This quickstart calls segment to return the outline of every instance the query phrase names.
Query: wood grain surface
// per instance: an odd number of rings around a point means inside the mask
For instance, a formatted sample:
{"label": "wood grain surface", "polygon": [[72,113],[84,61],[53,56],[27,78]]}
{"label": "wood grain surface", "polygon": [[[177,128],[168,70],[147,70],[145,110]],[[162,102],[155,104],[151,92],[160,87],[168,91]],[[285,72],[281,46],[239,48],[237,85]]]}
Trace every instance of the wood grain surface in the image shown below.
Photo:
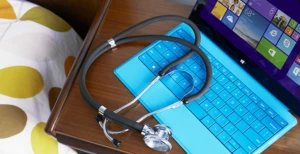
{"label": "wood grain surface", "polygon": [[[58,114],[52,117],[52,121],[56,121],[51,124],[55,137],[61,142],[86,152],[99,153],[129,153],[154,154],[159,153],[148,148],[144,143],[141,135],[131,132],[116,136],[114,137],[122,141],[121,148],[116,148],[107,140],[95,119],[96,111],[91,108],[83,101],[78,84],[78,67],[82,63],[78,62],[72,71],[75,78],[75,82],[69,82],[71,90],[65,89],[64,94],[65,99],[60,99],[57,103],[62,107]],[[134,55],[151,42],[135,42],[120,46],[115,49],[107,52],[101,57],[97,59],[90,69],[87,76],[87,85],[90,92],[94,98],[106,106],[111,109],[115,109],[132,100],[134,97],[113,73],[114,69]],[[109,39],[116,34],[137,23],[154,16],[170,14],[174,14],[187,17],[191,11],[192,7],[174,3],[164,0],[113,0],[102,27],[97,30],[96,35],[91,44],[89,51],[91,51],[100,43]],[[293,154],[300,153],[300,129],[299,124],[265,151],[264,154]],[[135,32],[134,35],[141,34],[164,34],[179,23],[174,22],[165,22],[154,24]],[[123,112],[121,114],[131,119],[136,119],[147,113],[144,107],[137,103],[137,104]],[[173,149],[167,154],[178,154],[185,153],[179,145],[171,138]],[[157,124],[156,119],[150,118],[145,121],[152,126]],[[108,128],[113,129],[121,129],[117,126],[109,123]]]}

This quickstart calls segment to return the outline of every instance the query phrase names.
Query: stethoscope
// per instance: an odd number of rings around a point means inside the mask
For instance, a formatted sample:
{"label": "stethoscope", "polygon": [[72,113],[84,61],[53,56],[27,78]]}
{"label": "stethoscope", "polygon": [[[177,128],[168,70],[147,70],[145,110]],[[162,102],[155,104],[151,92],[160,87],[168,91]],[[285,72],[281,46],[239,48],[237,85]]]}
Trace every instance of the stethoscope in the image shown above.
{"label": "stethoscope", "polygon": [[[79,84],[82,96],[87,103],[98,112],[97,120],[102,128],[106,137],[117,147],[121,145],[120,141],[111,137],[109,134],[119,134],[124,133],[130,130],[144,135],[144,141],[148,147],[156,150],[165,152],[173,148],[169,141],[169,137],[172,133],[171,129],[167,126],[162,124],[157,124],[152,128],[147,124],[140,124],[145,118],[169,109],[175,108],[183,104],[186,104],[195,100],[202,96],[208,89],[212,79],[212,70],[210,62],[202,50],[198,47],[200,43],[200,32],[197,26],[193,22],[186,18],[172,15],[167,15],[165,16],[160,16],[149,19],[131,27],[96,47],[96,49],[87,57],[82,66]],[[171,63],[161,70],[158,74],[150,83],[150,84],[139,93],[134,100],[118,109],[114,111],[108,109],[93,98],[89,92],[86,85],[86,75],[91,65],[97,58],[110,49],[122,44],[135,41],[139,41],[142,40],[164,40],[179,43],[191,49],[187,54]],[[173,67],[183,62],[192,56],[196,51],[203,60],[206,70],[206,77],[205,82],[201,90],[200,90],[195,94],[190,96],[186,95],[180,100],[166,107],[147,114],[136,121],[133,121],[117,114],[117,113],[133,104],[149,89],[164,76],[168,75]],[[145,35],[125,37],[129,34],[139,29],[155,22],[164,21],[166,20],[174,20],[186,23],[192,28],[195,36],[195,43],[193,44],[185,40],[174,37],[159,35]],[[124,130],[116,131],[108,130],[106,127],[108,120],[109,120],[127,129]]]}

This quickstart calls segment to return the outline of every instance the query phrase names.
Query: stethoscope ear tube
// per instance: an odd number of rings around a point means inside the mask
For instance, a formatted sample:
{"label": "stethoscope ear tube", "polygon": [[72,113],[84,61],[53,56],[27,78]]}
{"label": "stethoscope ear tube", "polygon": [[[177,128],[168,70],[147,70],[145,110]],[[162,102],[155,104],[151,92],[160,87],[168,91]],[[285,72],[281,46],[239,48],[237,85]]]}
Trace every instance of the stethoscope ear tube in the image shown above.
{"label": "stethoscope ear tube", "polygon": [[144,125],[141,124],[134,121],[128,119],[124,117],[119,115],[108,109],[107,108],[104,112],[104,116],[112,121],[117,124],[123,127],[131,130],[132,131],[139,133],[143,130]]}

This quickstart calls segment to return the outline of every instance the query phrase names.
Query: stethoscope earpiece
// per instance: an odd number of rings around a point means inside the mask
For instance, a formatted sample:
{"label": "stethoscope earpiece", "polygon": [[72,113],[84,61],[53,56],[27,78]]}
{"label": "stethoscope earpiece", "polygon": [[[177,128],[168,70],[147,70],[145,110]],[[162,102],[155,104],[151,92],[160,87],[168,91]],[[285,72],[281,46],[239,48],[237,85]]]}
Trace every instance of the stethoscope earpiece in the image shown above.
{"label": "stethoscope earpiece", "polygon": [[172,135],[171,129],[167,126],[166,125],[158,124],[159,125],[154,125],[156,126],[152,129],[154,130],[147,133],[149,134],[145,134],[144,141],[147,146],[157,151],[166,152],[172,149],[172,145],[171,144],[168,140],[169,140],[169,136]]}

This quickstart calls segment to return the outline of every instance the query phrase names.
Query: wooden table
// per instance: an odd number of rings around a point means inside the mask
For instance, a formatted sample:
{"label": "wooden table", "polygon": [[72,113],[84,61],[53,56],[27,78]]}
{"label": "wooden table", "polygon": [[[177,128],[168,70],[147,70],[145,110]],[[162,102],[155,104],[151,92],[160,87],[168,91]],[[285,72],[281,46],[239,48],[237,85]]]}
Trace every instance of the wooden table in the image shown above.
{"label": "wooden table", "polygon": [[[78,73],[81,65],[86,53],[92,51],[99,43],[107,40],[114,35],[139,22],[151,17],[168,14],[174,14],[187,17],[191,11],[192,7],[174,3],[163,0],[114,0],[110,6],[106,18],[101,26],[100,17],[105,14],[98,14],[95,20],[79,56],[71,72],[68,80],[56,104],[46,127],[46,132],[57,138],[59,142],[69,145],[82,151],[96,153],[159,153],[149,149],[144,143],[142,135],[130,132],[115,137],[123,142],[120,148],[116,148],[107,140],[95,119],[97,113],[84,102],[80,93],[78,82]],[[106,53],[93,64],[87,76],[87,85],[89,90],[96,100],[104,104],[111,109],[115,109],[132,100],[133,96],[113,73],[114,69],[146,46],[150,42],[137,42],[120,46],[116,49]],[[264,152],[266,154],[271,154],[300,153],[300,125],[298,125]],[[135,32],[134,34],[164,34],[178,23],[174,22],[163,22],[165,23],[154,24]],[[130,119],[136,119],[147,112],[143,106],[138,104],[121,113]],[[168,153],[172,154],[177,153],[185,153],[175,141],[171,139],[173,149]],[[153,126],[157,123],[155,119],[149,118],[146,122]],[[108,128],[118,129],[118,126],[110,124]],[[105,7],[110,4],[109,0],[104,3]]]}

